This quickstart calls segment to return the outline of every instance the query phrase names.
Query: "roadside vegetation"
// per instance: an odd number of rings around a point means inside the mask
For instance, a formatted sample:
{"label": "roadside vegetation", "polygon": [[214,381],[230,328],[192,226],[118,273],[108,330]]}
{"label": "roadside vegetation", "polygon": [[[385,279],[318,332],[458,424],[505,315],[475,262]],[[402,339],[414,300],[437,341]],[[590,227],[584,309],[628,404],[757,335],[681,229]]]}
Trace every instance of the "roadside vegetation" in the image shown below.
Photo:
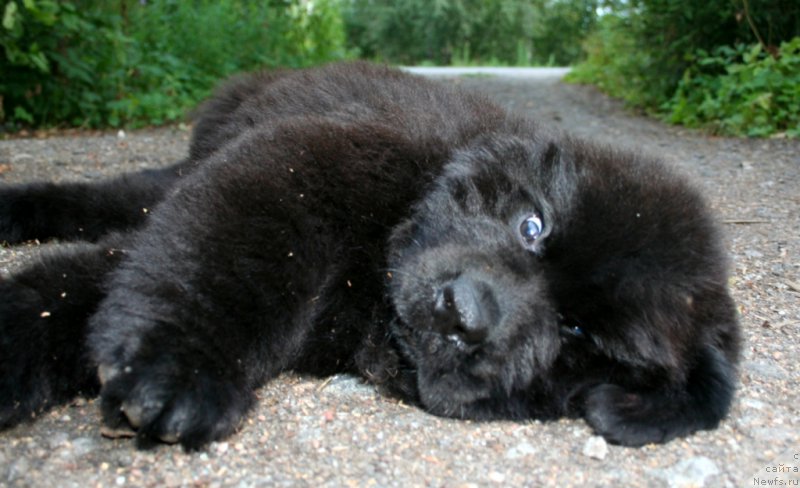
{"label": "roadside vegetation", "polygon": [[178,121],[207,94],[220,79],[236,72],[275,67],[301,67],[339,59],[360,58],[405,65],[575,66],[569,81],[592,84],[637,108],[672,122],[721,134],[800,137],[800,4],[795,0],[419,0],[87,0],[0,0],[0,131],[29,127],[71,126],[83,128],[155,125]]}
{"label": "roadside vegetation", "polygon": [[756,136],[800,136],[800,2],[793,0],[618,0],[605,2],[605,14],[598,19],[596,27],[583,41],[587,58],[575,67],[568,79],[575,82],[591,83],[613,96],[624,99],[627,103],[673,123],[702,128],[718,134]]}
{"label": "roadside vegetation", "polygon": [[307,8],[309,2],[292,1],[182,0],[122,0],[111,2],[100,0],[0,0],[4,5],[0,30],[0,71],[1,121],[14,125],[44,126],[63,125],[84,127],[129,126],[161,124],[179,120],[205,96],[220,79],[236,72],[273,67],[302,67],[344,57],[345,30],[336,0],[314,0],[313,8]]}

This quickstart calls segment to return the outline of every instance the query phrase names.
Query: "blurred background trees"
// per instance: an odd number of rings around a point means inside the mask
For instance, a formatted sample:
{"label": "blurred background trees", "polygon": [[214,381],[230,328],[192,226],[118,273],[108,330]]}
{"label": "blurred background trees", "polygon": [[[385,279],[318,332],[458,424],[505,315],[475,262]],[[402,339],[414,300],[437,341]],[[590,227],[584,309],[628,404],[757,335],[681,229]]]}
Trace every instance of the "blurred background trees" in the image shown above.
{"label": "blurred background trees", "polygon": [[363,57],[407,64],[423,64],[446,65],[454,64],[525,65],[569,65],[582,56],[580,41],[593,27],[597,18],[598,0],[345,0],[343,4],[343,13],[347,30],[348,46]]}
{"label": "blurred background trees", "polygon": [[215,0],[0,0],[0,127],[69,125],[82,127],[135,126],[176,121],[209,92],[218,80],[234,72],[282,66],[300,67],[338,59],[359,57],[396,64],[473,65],[574,65],[571,81],[593,84],[634,106],[674,122],[731,134],[800,136],[800,2],[793,0]]}

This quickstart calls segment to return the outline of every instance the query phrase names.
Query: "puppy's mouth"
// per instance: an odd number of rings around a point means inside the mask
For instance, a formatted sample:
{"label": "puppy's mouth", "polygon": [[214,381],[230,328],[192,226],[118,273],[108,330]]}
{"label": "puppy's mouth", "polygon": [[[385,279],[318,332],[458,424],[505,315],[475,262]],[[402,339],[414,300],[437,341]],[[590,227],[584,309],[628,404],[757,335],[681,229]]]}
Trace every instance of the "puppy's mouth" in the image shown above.
{"label": "puppy's mouth", "polygon": [[417,374],[418,384],[421,400],[428,410],[435,414],[447,416],[460,416],[463,406],[491,396],[494,379],[487,360],[484,345],[470,344],[455,334],[445,336],[430,332],[422,334],[420,347],[425,351],[417,363],[418,370]]}
{"label": "puppy's mouth", "polygon": [[[514,376],[513,357],[503,357],[492,343],[470,343],[457,334],[444,335],[429,329],[422,329],[402,324],[397,329],[398,341],[404,354],[415,367],[419,400],[424,408],[432,414],[447,417],[470,419],[505,418],[503,404],[511,397],[514,386],[528,381]],[[501,403],[490,409],[484,408],[485,403]]]}

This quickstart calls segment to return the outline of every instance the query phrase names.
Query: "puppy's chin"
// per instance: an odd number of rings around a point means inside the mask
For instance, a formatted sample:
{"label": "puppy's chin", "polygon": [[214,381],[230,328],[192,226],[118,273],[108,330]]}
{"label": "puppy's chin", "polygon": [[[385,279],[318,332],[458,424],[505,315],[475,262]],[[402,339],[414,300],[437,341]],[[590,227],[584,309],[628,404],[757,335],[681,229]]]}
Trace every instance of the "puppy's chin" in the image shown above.
{"label": "puppy's chin", "polygon": [[477,402],[491,398],[491,390],[489,381],[461,375],[457,373],[447,373],[431,377],[430,373],[420,370],[418,374],[418,387],[421,401],[426,410],[433,414],[446,417],[471,418],[471,405]]}
{"label": "puppy's chin", "polygon": [[420,369],[417,376],[419,399],[423,408],[430,413],[442,417],[483,421],[483,420],[518,419],[525,418],[529,416],[524,404],[524,395],[517,391],[507,391],[495,381],[489,378],[482,378],[460,372],[448,372]]}
{"label": "puppy's chin", "polygon": [[421,406],[427,411],[435,415],[454,418],[479,420],[502,419],[524,417],[520,412],[514,396],[527,390],[543,370],[536,368],[537,362],[532,358],[533,344],[530,339],[520,339],[514,346],[504,341],[497,343],[489,341],[479,344],[469,344],[454,337],[402,325],[393,331],[397,344],[416,372],[416,388]]}

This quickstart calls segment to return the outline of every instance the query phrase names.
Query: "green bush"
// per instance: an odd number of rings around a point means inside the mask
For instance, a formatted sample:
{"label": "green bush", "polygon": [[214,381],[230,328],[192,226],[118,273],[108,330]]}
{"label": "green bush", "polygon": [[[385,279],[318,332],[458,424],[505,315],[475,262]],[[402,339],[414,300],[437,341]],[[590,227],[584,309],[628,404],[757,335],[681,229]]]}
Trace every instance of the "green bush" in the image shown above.
{"label": "green bush", "polygon": [[210,89],[218,80],[236,72],[278,66],[298,67],[343,57],[344,33],[336,6],[329,0],[316,0],[313,11],[306,10],[299,1],[257,2],[205,0],[165,0],[129,10],[128,35],[136,48],[128,51],[124,67],[129,84],[125,87],[127,95],[109,103],[109,123],[116,125],[123,121],[145,121],[157,124],[178,119],[199,100],[207,96]]}
{"label": "green bush", "polygon": [[20,3],[12,1],[5,3],[0,40],[5,53],[0,59],[0,92],[2,96],[2,109],[0,113],[0,123],[7,120],[37,125],[49,121],[64,121],[68,123],[80,123],[77,113],[94,114],[101,99],[114,95],[100,83],[101,75],[118,55],[118,49],[124,38],[115,27],[112,18],[105,18],[92,11],[80,11],[71,3],[52,0],[26,1]]}
{"label": "green bush", "polygon": [[647,107],[658,106],[665,101],[670,89],[667,82],[652,79],[650,73],[658,60],[648,52],[637,47],[637,39],[632,34],[632,24],[636,19],[608,15],[601,18],[596,29],[582,43],[587,55],[586,61],[575,66],[566,77],[568,82],[593,84],[611,96],[625,100],[630,106]]}
{"label": "green bush", "polygon": [[[764,135],[774,130],[792,132],[791,121],[796,115],[796,104],[790,101],[796,94],[797,75],[794,51],[788,41],[800,34],[800,2],[791,0],[609,0],[607,13],[599,19],[597,27],[584,42],[586,61],[576,66],[567,81],[595,84],[613,96],[621,98],[631,105],[688,125],[704,125],[720,132]],[[761,47],[751,53],[751,48],[725,47],[757,44]]]}
{"label": "green bush", "polygon": [[4,54],[0,59],[0,122],[9,125],[66,125],[87,127],[158,124],[178,120],[207,93],[218,80],[234,72],[279,66],[298,67],[344,57],[344,30],[337,0],[317,0],[311,3],[300,0],[272,0],[260,2],[241,0],[121,0],[113,3],[102,1],[12,0],[5,2],[0,39]]}
{"label": "green bush", "polygon": [[718,133],[734,135],[764,136],[776,133],[784,133],[789,136],[800,137],[800,36],[781,45],[778,58],[765,53],[760,44],[752,46],[742,45],[732,48],[723,46],[715,49],[711,52],[699,51],[680,83],[674,97],[665,106],[670,121],[694,127],[704,127]]}
{"label": "green bush", "polygon": [[735,21],[733,1],[727,0],[632,0],[627,2],[618,2],[611,12],[601,17],[595,30],[585,40],[583,45],[587,55],[585,62],[577,66],[568,81],[596,84],[614,96],[621,98],[631,105],[656,112],[662,104],[669,100],[689,63],[685,54],[701,49],[711,49],[736,37],[738,26]]}

